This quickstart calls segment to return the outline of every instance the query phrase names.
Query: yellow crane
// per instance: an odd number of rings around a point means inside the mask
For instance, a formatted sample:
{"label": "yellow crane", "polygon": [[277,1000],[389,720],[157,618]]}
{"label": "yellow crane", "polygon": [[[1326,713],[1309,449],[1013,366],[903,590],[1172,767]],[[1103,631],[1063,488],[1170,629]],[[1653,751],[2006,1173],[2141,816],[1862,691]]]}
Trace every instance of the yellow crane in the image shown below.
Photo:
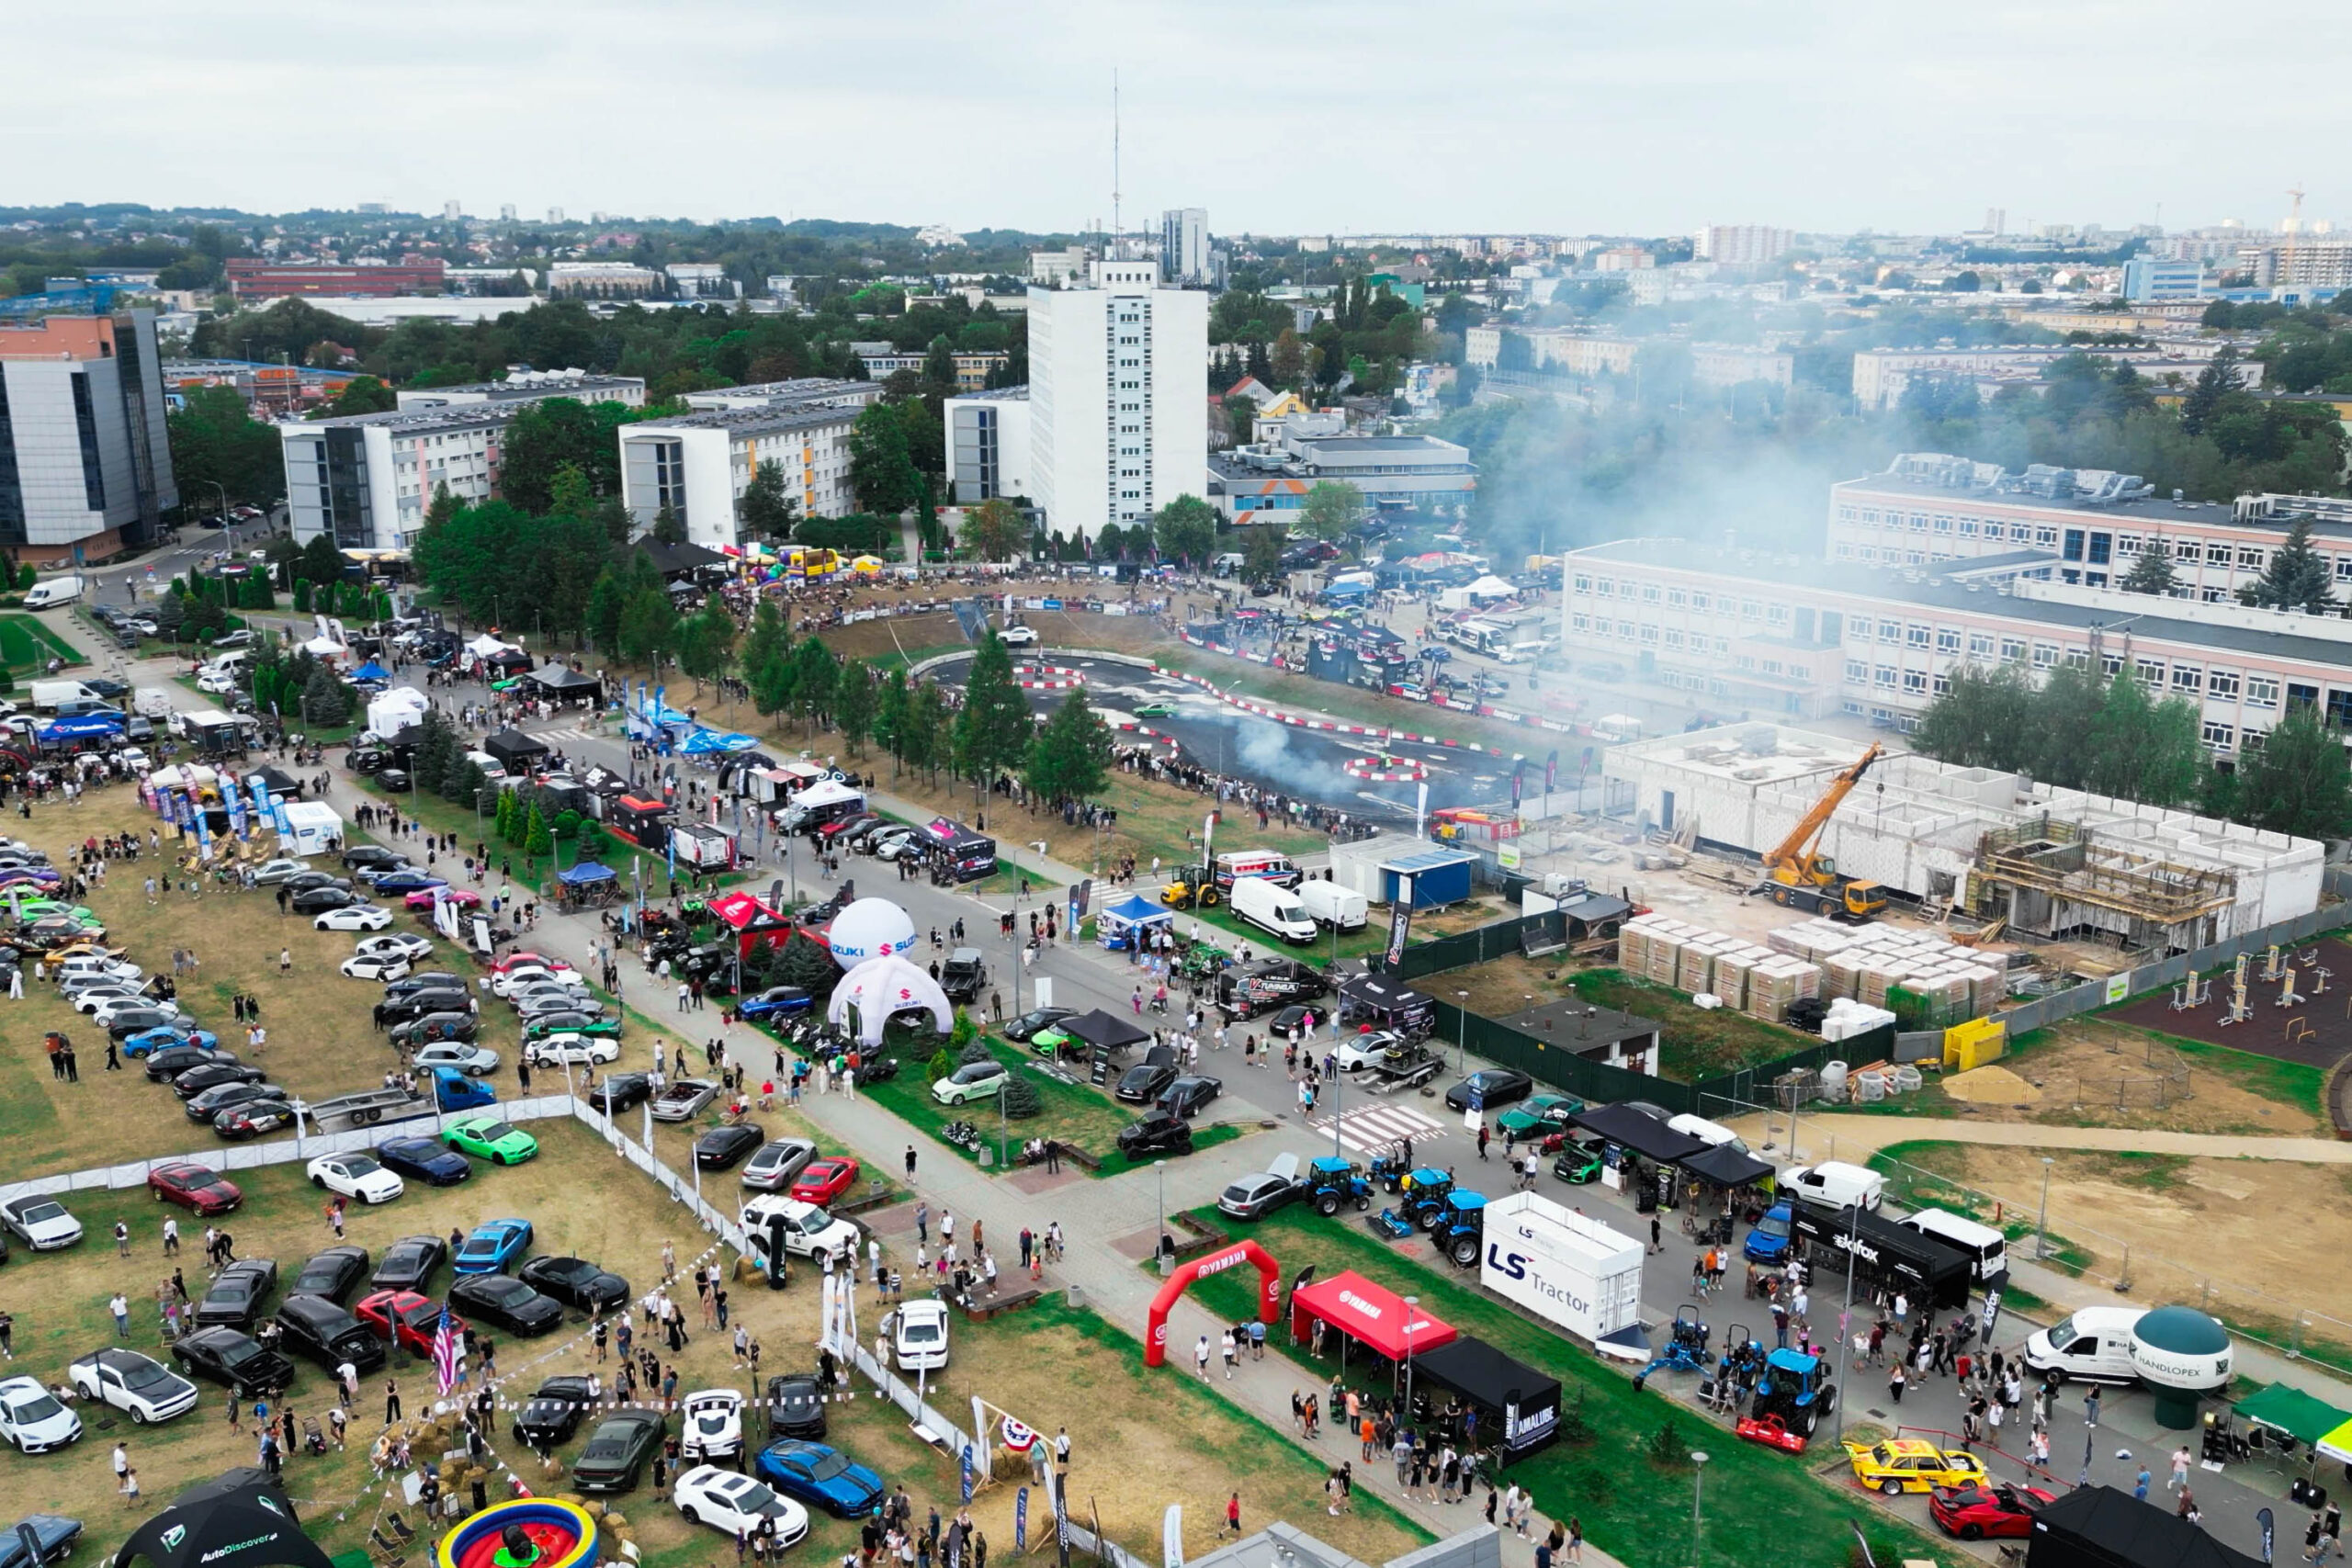
{"label": "yellow crane", "polygon": [[1835,812],[1884,750],[1874,742],[1851,767],[1841,773],[1780,844],[1766,853],[1763,862],[1767,877],[1758,889],[1781,905],[1854,922],[1865,921],[1884,908],[1887,896],[1878,884],[1840,876],[1831,858],[1818,854],[1813,847]]}

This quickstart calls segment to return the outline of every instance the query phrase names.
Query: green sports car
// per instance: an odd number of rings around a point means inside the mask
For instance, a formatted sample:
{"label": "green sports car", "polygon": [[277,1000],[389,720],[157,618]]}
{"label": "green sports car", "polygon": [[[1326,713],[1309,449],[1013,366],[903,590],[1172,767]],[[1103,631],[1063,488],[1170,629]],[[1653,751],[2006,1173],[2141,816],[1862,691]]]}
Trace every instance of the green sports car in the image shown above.
{"label": "green sports car", "polygon": [[1137,705],[1133,711],[1139,717],[1172,716],[1177,711],[1176,705],[1170,701],[1153,701]]}
{"label": "green sports car", "polygon": [[623,1021],[616,1015],[572,1011],[542,1014],[526,1024],[522,1035],[526,1042],[548,1038],[557,1034],[576,1034],[588,1037],[620,1039],[623,1033]]}
{"label": "green sports car", "polygon": [[18,921],[29,923],[52,916],[69,919],[85,929],[101,928],[102,922],[87,907],[73,906],[52,898],[25,897],[8,901],[5,905]]}
{"label": "green sports car", "polygon": [[511,1166],[533,1158],[539,1150],[536,1138],[494,1116],[486,1114],[465,1118],[448,1126],[442,1134],[442,1140],[451,1148],[497,1166]]}
{"label": "green sports car", "polygon": [[1029,1042],[1035,1053],[1049,1059],[1057,1059],[1066,1053],[1073,1055],[1084,1054],[1088,1049],[1084,1042],[1057,1026],[1039,1030],[1032,1035]]}
{"label": "green sports car", "polygon": [[1568,1117],[1584,1109],[1584,1102],[1572,1097],[1554,1094],[1533,1095],[1497,1117],[1497,1128],[1514,1134],[1522,1140],[1565,1130]]}

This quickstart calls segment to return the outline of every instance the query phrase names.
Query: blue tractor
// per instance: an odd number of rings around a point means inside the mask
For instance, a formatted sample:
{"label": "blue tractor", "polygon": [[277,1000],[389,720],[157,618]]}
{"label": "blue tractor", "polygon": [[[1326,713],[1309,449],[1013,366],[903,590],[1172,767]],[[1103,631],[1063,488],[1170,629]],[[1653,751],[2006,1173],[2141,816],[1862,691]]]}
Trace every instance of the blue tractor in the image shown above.
{"label": "blue tractor", "polygon": [[1710,1346],[1711,1329],[1697,1314],[1695,1307],[1685,1305],[1678,1308],[1668,1342],[1657,1351],[1653,1360],[1634,1378],[1634,1385],[1638,1392],[1651,1374],[1659,1371],[1704,1371],[1714,1360]]}
{"label": "blue tractor", "polygon": [[1775,1349],[1768,1354],[1756,1383],[1748,1416],[1736,1425],[1737,1436],[1792,1452],[1801,1452],[1823,1417],[1836,1410],[1837,1391],[1822,1358],[1787,1349]]}
{"label": "blue tractor", "polygon": [[1400,1189],[1402,1212],[1415,1228],[1426,1233],[1435,1231],[1445,1213],[1445,1199],[1453,1190],[1453,1178],[1450,1172],[1434,1168],[1419,1168],[1409,1173]]}
{"label": "blue tractor", "polygon": [[1343,1204],[1351,1204],[1360,1212],[1370,1208],[1373,1192],[1372,1184],[1354,1164],[1335,1156],[1323,1156],[1310,1162],[1307,1181],[1309,1196],[1316,1212],[1327,1218],[1336,1214]]}
{"label": "blue tractor", "polygon": [[1431,1230],[1431,1240],[1458,1268],[1474,1269],[1479,1265],[1483,1246],[1483,1219],[1487,1199],[1479,1192],[1456,1190],[1447,1194],[1439,1222]]}

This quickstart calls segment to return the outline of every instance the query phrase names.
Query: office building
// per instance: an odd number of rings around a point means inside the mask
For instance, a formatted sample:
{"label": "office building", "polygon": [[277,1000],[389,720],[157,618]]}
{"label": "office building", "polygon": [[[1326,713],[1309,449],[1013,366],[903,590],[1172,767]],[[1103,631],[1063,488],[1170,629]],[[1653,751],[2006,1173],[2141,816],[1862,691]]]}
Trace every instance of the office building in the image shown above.
{"label": "office building", "polygon": [[1031,283],[1051,287],[1066,285],[1083,276],[1093,253],[1083,245],[1074,245],[1059,251],[1031,253],[1029,276]]}
{"label": "office building", "polygon": [[445,486],[458,502],[472,503],[496,497],[504,432],[517,412],[536,402],[557,398],[643,404],[642,380],[561,372],[512,377],[506,381],[401,393],[395,412],[279,424],[291,525],[298,543],[322,535],[345,550],[401,552],[412,548],[436,492]]}
{"label": "office building", "polygon": [[2125,299],[2136,303],[2198,299],[2207,292],[2211,285],[2202,262],[2165,260],[2144,255],[2129,258],[2123,266],[2122,291]]}
{"label": "office building", "polygon": [[1794,247],[1793,231],[1759,225],[1713,225],[1700,231],[1693,237],[1694,258],[1728,266],[1760,265],[1777,259]]}
{"label": "office building", "polygon": [[280,263],[255,258],[229,258],[223,265],[231,292],[241,300],[273,299],[290,297],[383,298],[439,294],[445,287],[446,266],[440,259],[409,259],[398,263],[363,260],[346,265],[300,262]]}
{"label": "office building", "polygon": [[658,290],[662,276],[649,268],[621,262],[557,262],[548,268],[548,290],[551,296],[567,294],[605,298],[649,295]]}
{"label": "office building", "polygon": [[1477,469],[1465,447],[1429,435],[1352,434],[1347,432],[1344,416],[1334,412],[1301,412],[1257,420],[1251,445],[1207,455],[1207,497],[1227,521],[1238,525],[1290,522],[1316,483],[1332,479],[1355,485],[1374,509],[1412,509],[1442,515],[1460,515],[1476,494]]}
{"label": "office building", "polygon": [[1159,254],[1163,278],[1166,282],[1199,285],[1210,281],[1212,269],[1206,210],[1195,208],[1166,209],[1161,218]]}
{"label": "office building", "polygon": [[179,504],[165,428],[166,399],[152,310],[135,310],[106,315],[52,315],[28,325],[0,325],[0,547],[11,560],[42,566],[96,562],[156,540],[162,511]]}
{"label": "office building", "polygon": [[1162,502],[1198,485],[1207,445],[1207,294],[1159,286],[1156,262],[1092,262],[1084,287],[1031,289],[1029,298],[1033,498],[1046,512],[1047,527],[1068,536],[1091,538],[1107,525],[1148,521]]}
{"label": "office building", "polygon": [[944,406],[946,450],[953,500],[956,505],[972,505],[999,497],[1031,496],[1032,404],[1027,386],[964,394],[945,400]]}
{"label": "office building", "polygon": [[857,511],[850,480],[849,437],[860,411],[880,394],[874,382],[803,379],[693,394],[694,413],[623,426],[618,434],[624,502],[639,527],[650,527],[665,507],[681,522],[691,542],[721,549],[739,544],[735,503],[760,468],[780,466],[787,492],[802,516],[841,516]]}

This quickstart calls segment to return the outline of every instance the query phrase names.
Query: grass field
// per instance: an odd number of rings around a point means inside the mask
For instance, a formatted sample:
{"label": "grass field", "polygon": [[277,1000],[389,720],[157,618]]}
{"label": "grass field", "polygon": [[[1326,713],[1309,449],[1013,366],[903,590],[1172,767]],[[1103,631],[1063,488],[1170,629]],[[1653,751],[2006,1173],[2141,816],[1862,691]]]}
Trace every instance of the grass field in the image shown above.
{"label": "grass field", "polygon": [[[988,1040],[992,1055],[1038,1088],[1044,1109],[1040,1115],[1007,1123],[1014,1145],[1031,1137],[1049,1138],[1078,1146],[1099,1157],[1112,1156],[1118,1132],[1136,1117],[1090,1087],[1066,1084],[1035,1070],[1035,1056],[1024,1055],[1022,1047],[993,1038]],[[994,1100],[944,1107],[930,1095],[931,1076],[923,1057],[905,1055],[898,1077],[866,1087],[863,1093],[933,1139],[949,1121],[968,1120],[990,1134],[989,1148],[993,1149],[997,1112]],[[959,1150],[967,1158],[978,1158],[974,1150]]]}
{"label": "grass field", "polygon": [[0,614],[0,664],[19,682],[40,674],[51,658],[62,659],[69,666],[87,662],[73,645],[32,614]]}
{"label": "grass field", "polygon": [[[1351,1268],[1397,1291],[1416,1292],[1425,1311],[1560,1379],[1566,1413],[1577,1409],[1591,1435],[1583,1441],[1564,1440],[1510,1468],[1506,1474],[1532,1491],[1537,1506],[1555,1519],[1580,1518],[1592,1543],[1635,1568],[1702,1568],[1762,1561],[1758,1543],[1770,1542],[1786,1561],[1843,1562],[1855,1525],[1867,1534],[1875,1561],[1948,1560],[1946,1548],[1882,1514],[1849,1488],[1812,1478],[1804,1461],[1742,1442],[1697,1412],[1653,1392],[1635,1392],[1627,1376],[1467,1285],[1461,1275],[1412,1264],[1353,1223],[1327,1221],[1300,1207],[1279,1210],[1250,1227],[1249,1234],[1279,1259],[1287,1277],[1312,1264],[1323,1279]],[[1678,1456],[1701,1447],[1712,1456],[1705,1480],[1708,1528],[1702,1551],[1693,1553],[1689,1463],[1660,1464],[1651,1457],[1653,1446]],[[1191,1292],[1217,1315],[1234,1320],[1252,1312],[1253,1284],[1229,1272],[1197,1282]],[[1315,1360],[1278,1331],[1268,1339],[1317,1382],[1329,1384],[1333,1362]],[[1210,1209],[1194,1216],[1221,1229],[1229,1224]]]}

